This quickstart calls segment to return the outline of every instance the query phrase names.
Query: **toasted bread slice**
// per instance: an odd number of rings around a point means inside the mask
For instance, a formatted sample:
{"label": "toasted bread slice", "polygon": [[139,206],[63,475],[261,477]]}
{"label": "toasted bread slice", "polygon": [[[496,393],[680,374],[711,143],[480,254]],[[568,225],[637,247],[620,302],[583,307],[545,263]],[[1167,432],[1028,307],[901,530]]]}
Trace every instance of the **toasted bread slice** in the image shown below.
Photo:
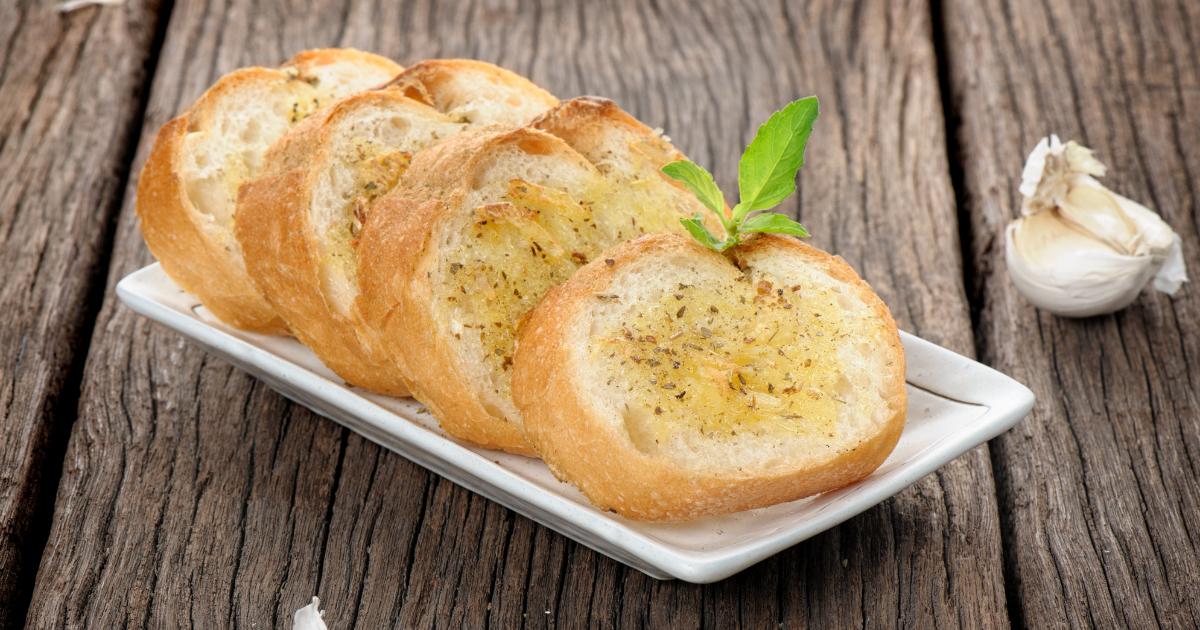
{"label": "toasted bread slice", "polygon": [[[534,114],[556,104],[554,98],[519,76],[485,62],[424,61],[401,74],[401,83],[420,86],[420,95],[426,101],[443,105],[454,100],[442,94],[452,83],[446,79],[425,85],[418,78],[453,71],[457,80],[455,97],[473,105],[467,114],[451,116],[406,96],[400,86],[351,95],[300,123],[268,150],[261,175],[243,186],[238,201],[236,231],[250,276],[290,329],[331,368],[350,383],[389,395],[407,395],[407,389],[396,370],[385,367],[386,358],[377,356],[371,344],[362,341],[354,321],[353,305],[357,292],[357,238],[371,202],[395,186],[415,153],[472,125],[524,123]],[[518,101],[522,107],[511,109],[486,106],[494,96],[503,102]]]}
{"label": "toasted bread slice", "polygon": [[467,59],[437,59],[422,61],[412,65],[394,79],[390,84],[403,90],[406,95],[429,105],[458,121],[476,124],[493,124],[522,125],[559,103],[555,97],[523,76],[486,62]]}
{"label": "toasted bread slice", "polygon": [[612,203],[641,204],[646,197],[672,206],[682,213],[699,211],[711,231],[720,232],[722,228],[714,216],[696,203],[695,196],[675,180],[665,176],[660,170],[666,163],[687,158],[658,130],[653,130],[623,110],[612,101],[601,97],[587,96],[568,100],[535,119],[532,126],[559,137],[594,164],[612,185],[608,194]]}
{"label": "toasted bread slice", "polygon": [[238,186],[258,172],[266,149],[295,123],[337,98],[387,82],[403,68],[385,58],[353,50],[312,50],[300,54],[279,69],[249,67],[222,76],[187,112],[167,123],[160,131],[139,180],[137,207],[147,245],[174,281],[197,298],[220,319],[237,327],[263,332],[286,332],[286,327],[246,274],[242,253],[234,235],[234,212]]}
{"label": "toasted bread slice", "polygon": [[619,246],[587,265],[540,302],[520,331],[511,386],[528,439],[559,478],[574,484],[598,506],[635,519],[681,520],[769,505],[843,487],[870,474],[890,454],[903,428],[906,410],[904,357],[895,324],[886,306],[844,261],[789,237],[760,235],[723,256],[676,235],[651,235]]}
{"label": "toasted bread slice", "polygon": [[360,310],[364,325],[379,332],[379,339],[408,376],[414,396],[429,406],[450,434],[485,446],[521,453],[532,453],[522,436],[520,415],[512,400],[510,378],[516,331],[521,319],[547,291],[610,246],[648,232],[683,231],[678,219],[697,210],[698,203],[682,208],[648,193],[634,199],[612,193],[622,184],[610,181],[595,165],[556,136],[531,128],[512,130],[485,129],[462,134],[415,156],[402,187],[377,202],[364,225],[359,247]]}

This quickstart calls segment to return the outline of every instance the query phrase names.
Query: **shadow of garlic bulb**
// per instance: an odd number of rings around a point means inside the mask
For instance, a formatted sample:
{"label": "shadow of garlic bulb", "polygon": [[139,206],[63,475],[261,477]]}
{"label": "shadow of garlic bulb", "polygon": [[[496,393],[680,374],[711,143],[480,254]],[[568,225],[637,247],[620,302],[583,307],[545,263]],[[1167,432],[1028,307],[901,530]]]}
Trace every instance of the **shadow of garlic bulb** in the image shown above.
{"label": "shadow of garlic bulb", "polygon": [[1156,290],[1173,296],[1187,279],[1179,236],[1153,211],[1108,189],[1095,178],[1104,176],[1107,168],[1094,157],[1091,150],[1072,141],[1063,144],[1056,135],[1040,140],[1025,164],[1020,191],[1023,197],[1021,216],[1006,228],[1006,263],[1017,290],[1038,308],[1066,317],[1085,317],[1117,311],[1129,305],[1151,281]]}

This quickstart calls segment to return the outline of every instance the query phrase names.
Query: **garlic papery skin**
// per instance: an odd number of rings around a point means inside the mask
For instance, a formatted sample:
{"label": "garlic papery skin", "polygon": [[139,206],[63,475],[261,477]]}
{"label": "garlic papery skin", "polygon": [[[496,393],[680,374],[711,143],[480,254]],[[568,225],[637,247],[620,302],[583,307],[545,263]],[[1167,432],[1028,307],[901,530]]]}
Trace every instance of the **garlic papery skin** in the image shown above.
{"label": "garlic papery skin", "polygon": [[293,618],[292,630],[328,630],[323,618],[324,612],[318,608],[320,606],[318,597],[314,596],[309,604],[295,611]]}
{"label": "garlic papery skin", "polygon": [[1096,179],[1107,171],[1088,149],[1071,141],[1063,145],[1055,135],[1042,140],[1028,158],[1022,177],[1022,215],[1006,228],[1006,262],[1015,286],[1033,305],[1061,316],[1084,317],[1113,312],[1129,305],[1153,277],[1155,289],[1173,295],[1187,279],[1179,237],[1156,213],[1138,203],[1110,191]]}

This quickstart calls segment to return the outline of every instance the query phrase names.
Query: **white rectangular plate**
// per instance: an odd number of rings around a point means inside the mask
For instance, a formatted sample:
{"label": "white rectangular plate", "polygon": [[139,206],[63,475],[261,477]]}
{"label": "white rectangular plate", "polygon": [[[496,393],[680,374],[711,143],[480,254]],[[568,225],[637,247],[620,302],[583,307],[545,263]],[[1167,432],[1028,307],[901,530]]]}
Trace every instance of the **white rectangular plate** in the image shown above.
{"label": "white rectangular plate", "polygon": [[901,333],[906,354],[909,407],[908,422],[895,450],[879,469],[863,481],[841,490],[785,504],[679,524],[655,524],[633,521],[596,509],[572,486],[559,482],[539,460],[477,448],[447,436],[419,402],[376,395],[348,386],[324,366],[309,350],[291,338],[251,334],[223,325],[178,287],[154,264],[127,276],[117,286],[118,297],[133,310],[176,331],[264,381],[284,395],[435,472],[602,553],[660,579],[676,578],[701,584],[720,580],[865,511],[970,449],[1010,428],[1030,411],[1035,400],[1029,389],[995,370],[916,337]]}

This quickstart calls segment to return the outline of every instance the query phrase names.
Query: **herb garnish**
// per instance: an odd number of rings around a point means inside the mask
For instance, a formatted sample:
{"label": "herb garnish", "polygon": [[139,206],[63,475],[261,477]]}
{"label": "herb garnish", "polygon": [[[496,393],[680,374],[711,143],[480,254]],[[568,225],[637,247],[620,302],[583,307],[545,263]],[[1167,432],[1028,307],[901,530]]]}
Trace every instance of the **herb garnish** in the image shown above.
{"label": "herb garnish", "polygon": [[807,97],[792,102],[772,115],[759,129],[740,159],[738,180],[740,200],[727,215],[724,196],[709,172],[689,160],[672,161],[661,169],[664,174],[683,183],[707,207],[717,215],[725,231],[724,238],[719,239],[708,231],[699,214],[680,221],[690,234],[702,244],[720,253],[739,244],[746,235],[758,232],[782,233],[802,237],[810,236],[805,227],[784,214],[764,211],[776,206],[794,192],[796,175],[803,162],[804,149],[818,113],[817,97]]}

